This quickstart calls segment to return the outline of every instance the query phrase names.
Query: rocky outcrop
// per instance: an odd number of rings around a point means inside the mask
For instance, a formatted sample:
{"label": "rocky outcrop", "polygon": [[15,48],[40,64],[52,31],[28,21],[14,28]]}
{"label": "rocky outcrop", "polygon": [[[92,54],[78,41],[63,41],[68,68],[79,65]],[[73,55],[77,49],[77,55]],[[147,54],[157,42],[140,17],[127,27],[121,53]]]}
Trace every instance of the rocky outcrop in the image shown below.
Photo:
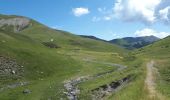
{"label": "rocky outcrop", "polygon": [[119,90],[126,85],[127,85],[128,82],[130,82],[132,76],[130,75],[128,75],[128,76],[117,81],[114,81],[109,84],[107,84],[100,86],[97,88],[92,90],[92,94],[93,100],[103,100],[103,99],[105,96],[111,94],[109,93],[113,93]]}
{"label": "rocky outcrop", "polygon": [[77,85],[80,83],[85,82],[83,81],[89,80],[89,77],[79,77],[79,78],[72,80],[66,81],[64,82],[64,86],[67,91],[65,92],[64,92],[67,96],[69,100],[77,100],[78,96],[78,95],[80,92],[80,91]]}
{"label": "rocky outcrop", "polygon": [[0,87],[0,92],[3,92],[4,90],[18,88],[16,87],[24,86],[29,84],[29,82],[22,81],[20,80],[23,76],[24,72],[24,66],[19,65],[16,61],[15,59],[7,58],[9,57],[0,56],[0,82],[3,81],[1,82],[9,80],[15,80],[15,82],[14,83],[10,83],[7,85],[3,85],[3,83]]}
{"label": "rocky outcrop", "polygon": [[18,64],[17,63],[15,60],[11,59],[6,57],[0,56],[0,78],[1,80],[5,79],[3,80],[15,78],[16,80],[16,78],[20,78],[22,75],[24,71],[23,66],[21,66]]}
{"label": "rocky outcrop", "polygon": [[30,25],[30,19],[22,17],[18,17],[14,18],[0,18],[0,28],[5,31],[10,31],[17,32],[21,31]]}

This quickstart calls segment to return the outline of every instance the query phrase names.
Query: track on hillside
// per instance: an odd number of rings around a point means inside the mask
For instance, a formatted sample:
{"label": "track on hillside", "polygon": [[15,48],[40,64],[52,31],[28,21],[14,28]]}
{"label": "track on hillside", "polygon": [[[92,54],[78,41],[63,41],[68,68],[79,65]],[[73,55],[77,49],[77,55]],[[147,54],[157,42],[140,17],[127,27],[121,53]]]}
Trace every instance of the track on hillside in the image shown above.
{"label": "track on hillside", "polygon": [[165,100],[164,96],[162,94],[158,93],[158,91],[156,89],[156,82],[155,84],[156,77],[155,76],[156,72],[156,68],[154,67],[155,63],[155,61],[153,60],[149,62],[148,62],[146,66],[147,72],[146,79],[145,80],[145,84],[147,88],[148,92],[149,90],[149,94],[148,94],[150,99],[158,98],[160,100]]}

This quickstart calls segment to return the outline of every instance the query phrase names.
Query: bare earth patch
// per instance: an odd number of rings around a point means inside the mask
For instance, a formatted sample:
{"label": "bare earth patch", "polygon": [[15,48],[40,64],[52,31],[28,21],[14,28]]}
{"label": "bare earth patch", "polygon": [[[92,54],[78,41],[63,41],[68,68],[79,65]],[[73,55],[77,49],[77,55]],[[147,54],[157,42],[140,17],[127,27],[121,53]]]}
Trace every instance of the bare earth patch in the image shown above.
{"label": "bare earth patch", "polygon": [[158,100],[156,99],[161,100],[165,100],[165,99],[162,94],[161,94],[156,91],[156,85],[155,81],[156,77],[155,76],[156,72],[156,68],[154,68],[155,61],[154,63],[153,59],[152,61],[148,62],[146,66],[147,68],[147,75],[145,80],[145,84],[148,90],[149,94],[149,98],[152,100]]}

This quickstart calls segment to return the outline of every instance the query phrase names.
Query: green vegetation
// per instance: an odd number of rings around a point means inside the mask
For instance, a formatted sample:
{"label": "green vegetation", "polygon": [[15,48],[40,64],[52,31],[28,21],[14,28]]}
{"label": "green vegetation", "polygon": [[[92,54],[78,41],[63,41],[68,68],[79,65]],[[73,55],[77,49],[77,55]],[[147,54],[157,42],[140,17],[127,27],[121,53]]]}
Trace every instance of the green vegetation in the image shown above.
{"label": "green vegetation", "polygon": [[[157,89],[168,98],[170,98],[169,75],[169,65],[170,55],[168,55],[170,51],[170,38],[164,39],[146,47],[130,52],[116,45],[105,42],[87,38],[85,38],[71,34],[71,33],[59,30],[55,30],[41,24],[35,21],[30,19],[30,25],[22,30],[18,32],[14,32],[11,26],[5,26],[5,28],[1,27],[0,30],[0,55],[7,58],[16,60],[17,64],[23,66],[24,72],[22,77],[14,79],[7,77],[5,79],[0,77],[0,100],[46,100],[50,99],[53,100],[68,99],[65,93],[64,82],[67,80],[72,80],[78,78],[82,76],[87,76],[91,77],[93,76],[102,75],[100,77],[96,77],[83,82],[78,84],[78,86],[81,90],[78,96],[79,100],[90,100],[92,97],[92,90],[112,82],[115,82],[126,77],[130,74],[132,76],[129,83],[128,83],[121,89],[115,93],[110,94],[105,96],[104,99],[109,100],[117,99],[118,100],[138,100],[148,100],[148,92],[145,87],[146,70],[145,67],[147,62],[151,59],[156,60],[157,64],[155,67],[158,68],[160,75],[157,79]],[[14,88],[7,88],[1,91],[2,87],[8,87],[8,85],[17,83],[20,82],[28,82],[28,85],[18,86]],[[19,17],[17,16],[10,16],[0,15],[0,19],[6,18],[4,19]],[[28,89],[32,92],[26,95],[22,92],[26,89]],[[123,66],[127,66],[119,70],[119,67],[113,64],[119,64]]]}
{"label": "green vegetation", "polygon": [[[35,21],[31,20],[31,25],[25,29],[17,33],[11,32],[12,30],[8,30],[8,26],[4,29],[0,31],[0,55],[11,59],[15,59],[20,66],[21,64],[24,68],[24,75],[19,79],[13,80],[9,79],[1,80],[0,87],[5,87],[9,84],[13,84],[19,82],[29,82],[29,85],[17,87],[13,89],[6,89],[0,93],[0,99],[3,100],[38,100],[43,99],[54,98],[52,99],[67,98],[63,93],[64,89],[63,84],[64,81],[73,77],[78,77],[82,75],[91,75],[110,70],[111,68],[102,64],[93,63],[89,63],[82,59],[91,59],[98,60],[102,61],[104,59],[109,62],[109,61],[114,60],[119,61],[115,58],[119,58],[118,53],[122,53],[120,54],[123,55],[123,51],[128,51],[114,45],[100,41],[89,39],[83,38],[63,31],[51,29]],[[26,95],[21,92],[25,89],[29,89],[33,92],[27,95]],[[61,48],[52,48],[48,47],[49,43],[53,46],[55,45]],[[7,17],[9,16],[1,16],[1,18],[15,18],[16,16]],[[46,42],[46,45],[42,44]],[[115,53],[117,54],[112,54],[112,52]]]}
{"label": "green vegetation", "polygon": [[170,68],[169,64],[170,66],[169,60],[170,62],[170,54],[169,56],[170,50],[170,37],[168,37],[166,38],[161,40],[155,43],[144,48],[142,48],[138,50],[133,54],[135,54],[139,57],[143,58],[152,59],[156,61],[155,68],[157,68],[156,81],[157,91],[161,93],[164,96],[165,100],[169,100],[170,96],[169,94],[170,94],[169,80],[170,76]]}

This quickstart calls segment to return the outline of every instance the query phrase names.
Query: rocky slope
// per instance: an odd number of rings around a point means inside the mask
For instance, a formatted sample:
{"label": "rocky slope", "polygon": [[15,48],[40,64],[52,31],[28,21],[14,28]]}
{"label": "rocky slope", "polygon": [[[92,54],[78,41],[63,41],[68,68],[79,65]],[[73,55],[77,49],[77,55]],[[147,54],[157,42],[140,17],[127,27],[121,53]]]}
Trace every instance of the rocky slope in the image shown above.
{"label": "rocky slope", "polygon": [[4,30],[8,30],[9,32],[9,30],[13,32],[18,32],[22,30],[30,25],[30,19],[22,17],[7,18],[2,18],[0,15],[0,29]]}

